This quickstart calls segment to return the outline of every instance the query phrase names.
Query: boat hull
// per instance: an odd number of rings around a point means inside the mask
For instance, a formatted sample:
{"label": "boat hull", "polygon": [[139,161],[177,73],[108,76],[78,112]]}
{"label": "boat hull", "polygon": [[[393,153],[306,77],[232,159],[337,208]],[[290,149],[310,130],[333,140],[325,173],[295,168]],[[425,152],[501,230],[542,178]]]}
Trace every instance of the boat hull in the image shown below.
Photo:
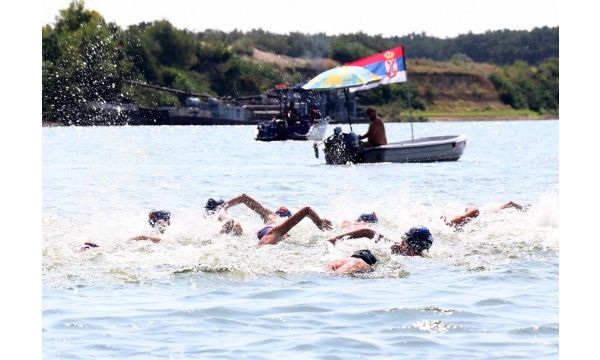
{"label": "boat hull", "polygon": [[437,136],[404,141],[371,148],[364,148],[359,144],[358,137],[353,133],[344,133],[330,136],[325,142],[325,157],[327,164],[366,163],[391,162],[396,163],[417,163],[451,161],[455,161],[459,160],[463,153],[466,146],[467,136],[461,135]]}
{"label": "boat hull", "polygon": [[294,126],[290,126],[283,120],[279,120],[263,123],[258,125],[256,139],[258,141],[274,141],[297,140],[310,140],[319,141],[323,139],[330,119],[328,117],[324,119],[318,119],[311,125],[306,121]]}
{"label": "boat hull", "polygon": [[440,136],[413,140],[390,144],[374,148],[362,150],[359,154],[356,162],[361,163],[392,162],[399,163],[422,162],[458,161],[462,155],[466,145],[466,136]]}

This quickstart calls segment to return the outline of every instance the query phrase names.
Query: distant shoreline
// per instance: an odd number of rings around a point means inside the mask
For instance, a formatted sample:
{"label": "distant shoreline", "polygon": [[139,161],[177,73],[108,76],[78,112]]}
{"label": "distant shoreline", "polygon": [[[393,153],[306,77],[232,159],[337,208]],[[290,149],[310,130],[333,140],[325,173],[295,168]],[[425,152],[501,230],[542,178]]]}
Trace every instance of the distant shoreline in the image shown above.
{"label": "distant shoreline", "polygon": [[492,116],[488,117],[484,115],[460,116],[445,115],[441,116],[433,116],[427,117],[429,122],[441,122],[464,121],[521,121],[525,120],[529,121],[550,120],[559,120],[559,117],[556,113],[551,115],[542,115],[534,117],[530,116]]}
{"label": "distant shoreline", "polygon": [[[429,117],[427,121],[415,121],[415,123],[423,122],[425,123],[442,122],[477,121],[531,121],[554,120],[559,120],[558,115],[553,115],[534,117],[523,116],[505,117],[468,116],[453,116],[450,115],[446,116],[441,116]],[[64,125],[59,122],[49,121],[42,121],[42,127],[54,127],[73,126],[71,125]],[[384,119],[384,123],[408,123],[408,121],[388,120]],[[135,125],[138,126],[165,126],[163,125]],[[116,126],[114,125],[96,125],[99,126]],[[255,124],[247,124],[249,125],[256,126]],[[119,127],[124,125],[115,125]],[[200,127],[205,125],[196,125]],[[206,125],[210,127],[215,125]],[[232,126],[230,125],[221,125],[224,126]]]}

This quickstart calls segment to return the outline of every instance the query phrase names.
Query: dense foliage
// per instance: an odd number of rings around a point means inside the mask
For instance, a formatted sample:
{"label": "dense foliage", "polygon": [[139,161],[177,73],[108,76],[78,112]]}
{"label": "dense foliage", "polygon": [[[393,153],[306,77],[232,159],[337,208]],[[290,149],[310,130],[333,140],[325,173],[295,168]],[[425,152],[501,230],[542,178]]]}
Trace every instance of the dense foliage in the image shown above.
{"label": "dense foliage", "polygon": [[318,57],[330,57],[342,63],[404,44],[408,56],[412,58],[427,58],[440,61],[447,61],[457,54],[463,54],[474,61],[492,63],[500,65],[507,65],[519,60],[532,64],[536,64],[550,57],[559,57],[559,28],[542,27],[527,31],[504,30],[488,31],[482,34],[469,33],[452,38],[444,39],[429,36],[424,33],[401,36],[383,37],[379,35],[372,36],[362,33],[336,35],[291,33],[287,35],[274,34],[260,30],[253,30],[243,35],[238,32],[231,36],[221,34],[230,41],[242,43],[239,47],[246,50],[252,46],[262,50],[293,56]]}
{"label": "dense foliage", "polygon": [[522,61],[517,61],[512,65],[503,68],[502,72],[491,74],[490,79],[497,90],[502,101],[517,109],[523,109],[528,108],[537,112],[555,111],[559,109],[559,62],[557,58],[551,58],[534,67],[532,67]]}
{"label": "dense foliage", "polygon": [[[436,60],[489,62],[505,66],[502,71],[494,74],[490,78],[504,102],[516,108],[528,108],[538,111],[558,109],[558,28],[537,28],[531,31],[490,31],[483,34],[467,34],[448,39],[441,39],[422,34],[388,37],[367,35],[363,33],[335,35],[298,33],[276,34],[261,30],[224,32],[215,30],[208,30],[197,33],[177,29],[166,20],[138,24],[122,29],[113,23],[107,23],[98,12],[85,9],[83,1],[73,1],[67,9],[61,11],[54,24],[42,27],[42,46],[43,118],[69,122],[78,121],[84,108],[91,103],[122,103],[133,102],[146,106],[157,106],[167,104],[181,104],[182,99],[168,93],[144,90],[127,84],[124,80],[135,80],[178,89],[221,96],[240,96],[260,93],[278,83],[302,81],[313,75],[310,70],[289,66],[280,66],[252,61],[253,48],[282,55],[309,58],[330,58],[342,63],[393,47],[404,43],[408,58],[428,58]],[[361,96],[363,104],[407,103],[410,99],[414,109],[426,109],[426,103],[414,85],[393,85],[363,92]]]}

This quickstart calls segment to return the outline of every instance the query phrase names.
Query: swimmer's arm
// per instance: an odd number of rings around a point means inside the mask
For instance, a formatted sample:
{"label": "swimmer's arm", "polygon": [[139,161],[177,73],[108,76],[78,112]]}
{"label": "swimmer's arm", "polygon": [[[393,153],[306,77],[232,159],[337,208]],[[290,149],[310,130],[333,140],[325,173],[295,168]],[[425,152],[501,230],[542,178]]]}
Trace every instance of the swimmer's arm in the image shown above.
{"label": "swimmer's arm", "polygon": [[375,230],[364,228],[342,234],[329,239],[327,240],[335,245],[338,240],[352,239],[359,238],[368,238],[372,239],[376,237],[375,242],[379,242],[381,240],[389,241],[388,238],[380,234],[376,234]]}
{"label": "swimmer's arm", "polygon": [[259,241],[259,245],[275,244],[281,241],[288,232],[306,217],[309,217],[320,230],[329,230],[333,227],[331,221],[319,217],[317,213],[311,207],[304,207],[295,213],[289,218],[282,223],[276,226],[266,235]]}
{"label": "swimmer's arm", "polygon": [[476,208],[471,208],[463,214],[456,216],[450,220],[449,221],[444,218],[444,222],[449,226],[460,226],[464,225],[472,219],[478,217],[479,215],[479,210]]}
{"label": "swimmer's arm", "polygon": [[266,208],[256,200],[249,196],[243,193],[243,194],[237,196],[225,202],[221,207],[224,209],[240,204],[243,204],[260,215],[263,221],[267,222],[270,216],[273,216],[274,214],[272,211]]}
{"label": "swimmer's arm", "polygon": [[129,240],[139,241],[143,240],[147,240],[151,241],[155,243],[159,243],[161,240],[161,238],[157,237],[144,235],[140,235],[140,236],[131,237]]}
{"label": "swimmer's arm", "polygon": [[306,216],[310,218],[317,227],[321,230],[331,230],[333,226],[331,221],[327,219],[323,218],[320,217],[313,209],[309,207],[304,207],[306,208],[301,209],[301,211],[305,210],[306,212]]}

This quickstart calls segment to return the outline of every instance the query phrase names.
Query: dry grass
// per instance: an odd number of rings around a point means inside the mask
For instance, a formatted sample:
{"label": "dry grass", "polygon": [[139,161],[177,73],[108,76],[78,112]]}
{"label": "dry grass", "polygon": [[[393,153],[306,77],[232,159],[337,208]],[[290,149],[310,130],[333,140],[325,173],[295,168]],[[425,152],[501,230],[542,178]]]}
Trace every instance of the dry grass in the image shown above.
{"label": "dry grass", "polygon": [[325,70],[341,65],[337,61],[327,58],[318,58],[314,59],[296,58],[284,55],[279,55],[274,53],[258,50],[260,49],[253,48],[253,52],[252,59],[259,62],[268,63],[273,64],[282,68],[287,68],[300,67],[318,70]]}
{"label": "dry grass", "polygon": [[488,77],[493,72],[499,70],[498,66],[492,64],[469,62],[443,62],[426,59],[408,59],[406,66],[409,72],[429,74],[427,73],[440,73],[463,74],[468,74]]}

